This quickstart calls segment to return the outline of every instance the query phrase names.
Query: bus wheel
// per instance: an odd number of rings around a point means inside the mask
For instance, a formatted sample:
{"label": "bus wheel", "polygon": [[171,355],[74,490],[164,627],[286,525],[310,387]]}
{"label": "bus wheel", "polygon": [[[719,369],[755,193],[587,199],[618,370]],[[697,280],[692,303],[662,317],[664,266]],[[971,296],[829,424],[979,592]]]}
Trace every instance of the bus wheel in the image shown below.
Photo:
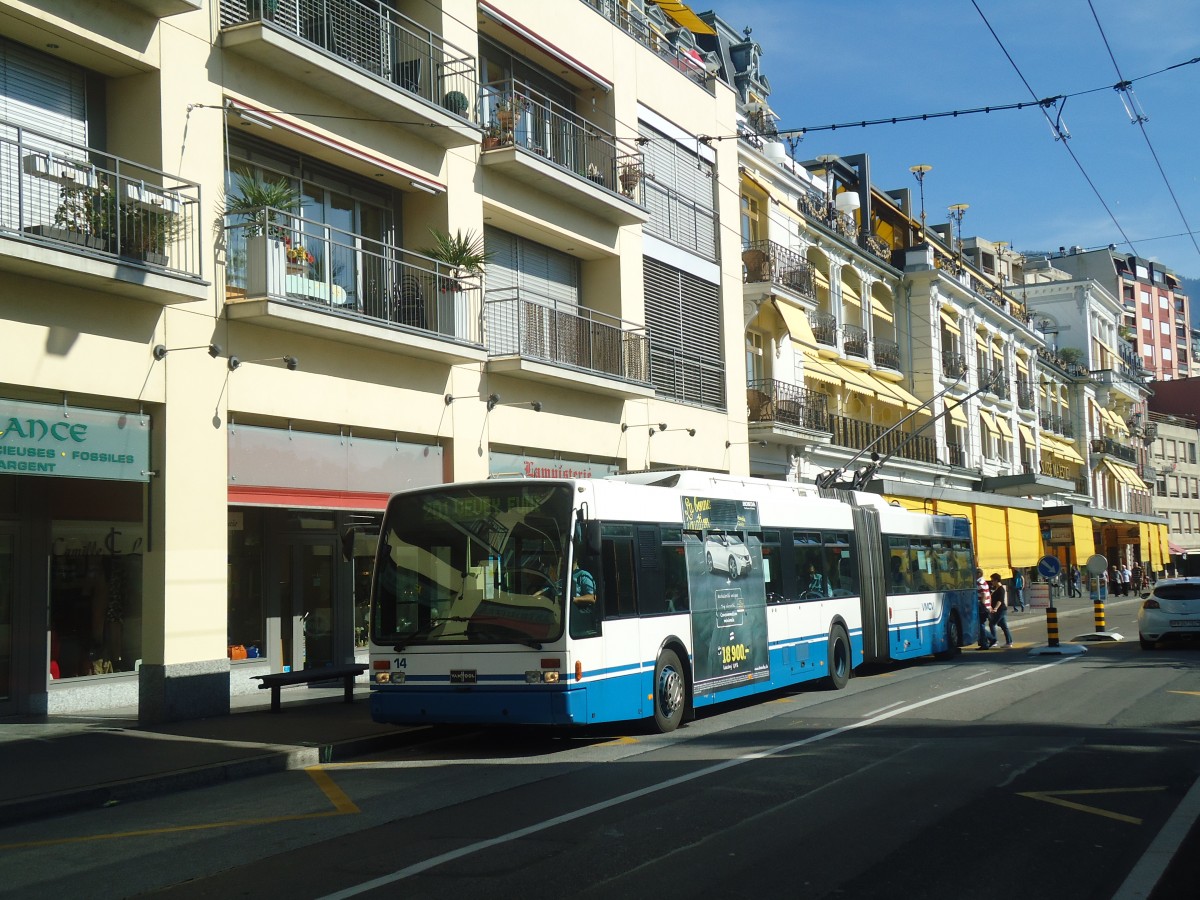
{"label": "bus wheel", "polygon": [[685,709],[685,678],[679,658],[673,650],[663,650],[656,661],[654,688],[654,716],[655,724],[659,732],[665,733],[675,730],[681,723]]}
{"label": "bus wheel", "polygon": [[952,613],[947,619],[946,630],[946,635],[947,645],[945,650],[936,655],[940,658],[947,659],[953,657],[960,652],[962,641],[961,625],[957,616]]}
{"label": "bus wheel", "polygon": [[828,675],[826,679],[826,687],[833,690],[840,690],[845,687],[851,677],[851,650],[847,634],[843,626],[839,624],[833,626],[830,632],[828,642]]}

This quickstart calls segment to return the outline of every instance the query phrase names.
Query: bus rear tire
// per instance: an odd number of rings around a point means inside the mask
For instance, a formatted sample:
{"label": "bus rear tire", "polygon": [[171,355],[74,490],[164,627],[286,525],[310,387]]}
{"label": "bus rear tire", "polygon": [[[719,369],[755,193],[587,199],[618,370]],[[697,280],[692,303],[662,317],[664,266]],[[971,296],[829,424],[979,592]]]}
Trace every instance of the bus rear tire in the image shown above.
{"label": "bus rear tire", "polygon": [[828,674],[825,680],[825,688],[833,690],[841,690],[846,686],[851,676],[851,649],[847,634],[843,626],[839,624],[833,626],[830,632],[828,640]]}
{"label": "bus rear tire", "polygon": [[661,733],[670,732],[678,728],[683,719],[686,706],[685,696],[686,680],[678,655],[672,650],[665,649],[660,653],[656,663],[654,677],[654,719],[657,730]]}

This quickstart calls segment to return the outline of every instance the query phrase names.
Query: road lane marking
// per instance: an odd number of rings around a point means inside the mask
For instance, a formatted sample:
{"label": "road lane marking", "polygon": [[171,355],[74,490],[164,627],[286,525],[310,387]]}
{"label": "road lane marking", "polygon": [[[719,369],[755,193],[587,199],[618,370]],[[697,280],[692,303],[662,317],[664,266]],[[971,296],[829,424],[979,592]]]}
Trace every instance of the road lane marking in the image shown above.
{"label": "road lane marking", "polygon": [[1114,896],[1112,900],[1143,900],[1148,897],[1161,879],[1193,824],[1200,816],[1200,779],[1197,779],[1183,798]]}
{"label": "road lane marking", "polygon": [[173,826],[160,828],[20,842],[0,845],[0,850],[22,849],[79,843],[83,843],[165,835],[228,828],[327,818],[360,812],[359,808],[334,784],[329,776],[317,766],[304,769],[334,806],[333,810],[311,813],[225,821],[210,823]]}
{"label": "road lane marking", "polygon": [[746,754],[612,798],[571,811],[543,821],[437,855],[387,874],[324,896],[319,900],[342,900],[387,886],[453,861],[564,825],[574,821],[750,762],[762,760],[883,722],[896,716],[997,684],[1036,673],[1073,660],[1078,657],[1062,657],[1054,661],[1001,676],[989,681],[961,688],[890,710],[868,719],[861,720],[762,751]]}
{"label": "road lane marking", "polygon": [[871,712],[865,713],[863,717],[872,717],[876,715],[901,704],[904,701],[896,701],[896,702],[880,708]]}
{"label": "road lane marking", "polygon": [[1157,792],[1166,790],[1166,786],[1156,786],[1152,787],[1070,790],[1062,791],[1018,792],[1018,795],[1080,811],[1136,825],[1143,825],[1143,819],[1114,812],[1100,808],[1062,799],[1066,796],[1076,796],[1105,794]]}

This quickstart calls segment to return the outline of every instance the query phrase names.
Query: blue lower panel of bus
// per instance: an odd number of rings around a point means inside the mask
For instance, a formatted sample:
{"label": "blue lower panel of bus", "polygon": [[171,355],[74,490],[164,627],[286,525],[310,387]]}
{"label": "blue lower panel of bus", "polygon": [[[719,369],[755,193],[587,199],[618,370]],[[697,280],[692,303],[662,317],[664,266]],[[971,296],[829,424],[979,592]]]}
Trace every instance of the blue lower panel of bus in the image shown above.
{"label": "blue lower panel of bus", "polygon": [[370,710],[373,721],[395,724],[507,724],[582,725],[588,723],[587,691],[583,687],[551,689],[525,687],[521,689],[478,687],[466,689],[458,687],[416,687],[407,685],[402,687],[373,687],[370,697]]}

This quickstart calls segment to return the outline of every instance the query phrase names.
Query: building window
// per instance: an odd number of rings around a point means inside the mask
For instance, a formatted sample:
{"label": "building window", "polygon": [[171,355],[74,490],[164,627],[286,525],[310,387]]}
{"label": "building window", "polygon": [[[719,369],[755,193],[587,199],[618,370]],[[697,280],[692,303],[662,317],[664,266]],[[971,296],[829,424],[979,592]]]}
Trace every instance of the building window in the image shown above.
{"label": "building window", "polygon": [[640,135],[647,140],[643,148],[645,201],[652,217],[644,227],[645,232],[675,244],[710,260],[717,259],[717,225],[714,170],[713,165],[692,151],[642,123]]}
{"label": "building window", "polygon": [[724,359],[718,287],[693,275],[650,258],[644,258],[646,322],[651,338],[651,380],[656,391],[665,396],[716,408],[725,408],[724,380]]}

